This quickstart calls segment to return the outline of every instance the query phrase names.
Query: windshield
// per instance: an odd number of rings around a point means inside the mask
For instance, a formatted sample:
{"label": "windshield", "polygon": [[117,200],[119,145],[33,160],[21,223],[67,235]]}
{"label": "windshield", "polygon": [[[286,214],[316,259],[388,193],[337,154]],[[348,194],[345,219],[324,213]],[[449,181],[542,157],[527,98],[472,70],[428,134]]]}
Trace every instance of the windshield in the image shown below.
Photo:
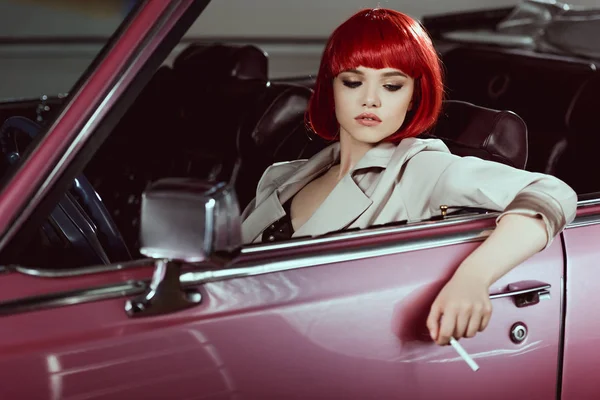
{"label": "windshield", "polygon": [[[4,186],[34,139],[44,133],[44,128],[52,123],[75,86],[84,79],[103,49],[138,2],[129,0],[76,1],[62,0],[36,0],[20,1],[0,0],[0,184]],[[29,126],[22,126],[24,118]]]}
{"label": "windshield", "polygon": [[129,0],[88,0],[84,1],[52,0],[38,0],[18,1],[2,0],[0,6],[0,101],[29,99],[35,101],[44,95],[52,97],[69,92],[128,14],[136,2]]}

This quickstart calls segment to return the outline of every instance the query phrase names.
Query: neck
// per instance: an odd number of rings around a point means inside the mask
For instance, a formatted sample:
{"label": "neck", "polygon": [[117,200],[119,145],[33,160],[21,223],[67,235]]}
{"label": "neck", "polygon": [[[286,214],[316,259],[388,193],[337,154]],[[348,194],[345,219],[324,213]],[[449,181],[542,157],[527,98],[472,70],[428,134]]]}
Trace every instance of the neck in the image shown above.
{"label": "neck", "polygon": [[359,160],[371,149],[376,146],[376,143],[367,143],[359,141],[355,139],[343,129],[340,129],[340,160],[339,171],[337,171],[338,179],[342,177],[355,167]]}

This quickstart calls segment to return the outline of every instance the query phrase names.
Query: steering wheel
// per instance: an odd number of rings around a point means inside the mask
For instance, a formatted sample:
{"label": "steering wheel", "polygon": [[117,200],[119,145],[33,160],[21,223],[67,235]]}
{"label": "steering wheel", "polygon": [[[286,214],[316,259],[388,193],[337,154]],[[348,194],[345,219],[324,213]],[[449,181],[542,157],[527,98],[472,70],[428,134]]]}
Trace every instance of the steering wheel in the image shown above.
{"label": "steering wheel", "polygon": [[[61,199],[41,229],[48,238],[55,237],[57,233],[67,239],[71,244],[87,262],[107,264],[113,262],[130,260],[131,256],[120,232],[98,194],[85,176],[82,174],[75,178],[71,187]],[[41,126],[27,118],[19,116],[7,118],[0,128],[0,148],[8,164],[16,164],[20,159],[23,151],[40,132]]]}

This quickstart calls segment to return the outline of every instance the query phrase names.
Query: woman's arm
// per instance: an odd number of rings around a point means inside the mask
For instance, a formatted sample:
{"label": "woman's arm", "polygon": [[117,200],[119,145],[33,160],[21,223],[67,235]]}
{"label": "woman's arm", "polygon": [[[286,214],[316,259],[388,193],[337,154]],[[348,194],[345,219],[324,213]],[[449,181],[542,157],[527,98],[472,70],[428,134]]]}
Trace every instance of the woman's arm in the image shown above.
{"label": "woman's arm", "polygon": [[520,170],[496,163],[469,157],[443,156],[430,154],[429,166],[437,160],[445,161],[446,165],[429,197],[429,206],[432,212],[442,204],[453,206],[474,206],[501,211],[495,230],[478,248],[463,261],[453,276],[439,293],[432,306],[427,323],[432,338],[439,344],[447,344],[451,335],[456,338],[471,337],[486,328],[493,308],[489,299],[489,287],[502,276],[538,252],[551,245],[553,240],[575,216],[578,196],[567,184],[552,176]]}
{"label": "woman's arm", "polygon": [[448,344],[451,336],[457,339],[464,337],[473,337],[477,332],[485,329],[491,316],[492,306],[489,297],[489,286],[512,269],[543,249],[548,241],[546,225],[542,219],[518,214],[506,214],[500,220],[496,228],[484,242],[463,261],[453,276],[440,292],[432,305],[427,324],[432,340],[441,345]]}

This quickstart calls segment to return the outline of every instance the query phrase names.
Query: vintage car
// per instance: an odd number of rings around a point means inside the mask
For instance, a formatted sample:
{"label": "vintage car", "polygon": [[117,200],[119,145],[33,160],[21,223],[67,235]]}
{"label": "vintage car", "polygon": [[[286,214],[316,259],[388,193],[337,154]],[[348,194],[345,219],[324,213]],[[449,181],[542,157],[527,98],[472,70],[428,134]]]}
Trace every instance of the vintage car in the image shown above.
{"label": "vintage car", "polygon": [[494,226],[496,213],[477,209],[440,210],[440,215],[425,221],[393,224],[274,243],[242,245],[240,238],[240,210],[251,200],[261,173],[273,162],[309,157],[327,144],[307,131],[302,119],[311,91],[312,77],[269,80],[267,56],[256,47],[192,43],[168,66],[166,59],[209,0],[140,1],[76,86],[65,96],[7,102],[0,107],[0,145],[3,154],[0,199],[0,286],[2,399],[505,399],[509,398],[582,400],[598,398],[600,383],[592,376],[600,364],[595,305],[600,299],[599,280],[600,194],[600,182],[595,176],[598,142],[596,110],[599,81],[596,60],[578,55],[469,42],[446,34],[464,21],[479,28],[506,17],[512,10],[426,19],[447,68],[449,94],[440,123],[430,134],[443,139],[455,154],[476,156],[522,168],[555,174],[577,189],[580,198],[576,218],[549,247],[513,270],[491,286],[494,314],[485,332],[459,342],[481,368],[474,373],[452,347],[435,345],[429,338],[424,322],[433,298],[464,257],[484,240]]}

